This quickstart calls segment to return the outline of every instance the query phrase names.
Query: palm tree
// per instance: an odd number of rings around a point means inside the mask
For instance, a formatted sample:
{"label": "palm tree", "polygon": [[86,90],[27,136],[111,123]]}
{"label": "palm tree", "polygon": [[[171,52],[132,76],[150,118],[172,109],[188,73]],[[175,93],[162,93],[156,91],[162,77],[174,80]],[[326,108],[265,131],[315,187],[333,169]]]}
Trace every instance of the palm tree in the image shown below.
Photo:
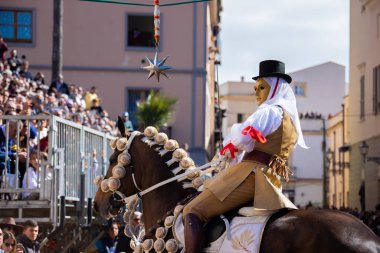
{"label": "palm tree", "polygon": [[159,93],[155,93],[152,89],[149,95],[145,102],[137,104],[137,109],[136,116],[140,122],[140,129],[149,126],[153,126],[159,129],[167,124],[172,114],[173,108],[177,101],[177,99],[167,97]]}

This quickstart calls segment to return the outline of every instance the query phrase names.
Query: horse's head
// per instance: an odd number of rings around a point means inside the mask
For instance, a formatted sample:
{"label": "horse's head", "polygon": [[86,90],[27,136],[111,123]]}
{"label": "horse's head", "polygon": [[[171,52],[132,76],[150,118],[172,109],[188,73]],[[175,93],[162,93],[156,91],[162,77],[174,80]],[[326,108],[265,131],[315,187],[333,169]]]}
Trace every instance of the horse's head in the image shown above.
{"label": "horse's head", "polygon": [[[116,146],[116,142],[114,142],[114,151],[109,159],[109,167],[104,178],[99,178],[99,187],[94,200],[94,209],[107,219],[118,214],[121,209],[124,205],[120,196],[114,190],[121,192],[127,196],[134,195],[138,191],[134,184],[131,174],[134,170],[134,159],[132,159],[133,155],[128,153],[129,157],[127,157],[121,148]],[[119,116],[118,121],[118,127],[122,138],[117,141],[125,142],[130,135],[126,133],[122,119]],[[119,160],[124,158],[122,167]],[[114,175],[118,172],[117,176]]]}
{"label": "horse's head", "polygon": [[[189,173],[181,178],[179,175],[189,170],[195,169],[193,160],[188,155],[186,151],[178,147],[177,141],[173,140],[168,140],[168,136],[164,133],[158,133],[157,129],[153,127],[147,127],[144,131],[144,135],[139,132],[134,132],[128,136],[125,133],[125,127],[120,117],[118,123],[118,127],[122,136],[113,145],[114,151],[109,160],[110,164],[106,176],[98,180],[99,188],[95,197],[95,209],[104,217],[109,218],[116,215],[125,204],[122,200],[137,193],[142,197],[142,201],[144,212],[144,219],[145,227],[153,224],[181,200],[191,193],[194,193],[196,188],[200,186],[202,180],[198,177],[200,172]],[[178,182],[176,178],[163,184],[164,181],[174,177],[178,175]]]}

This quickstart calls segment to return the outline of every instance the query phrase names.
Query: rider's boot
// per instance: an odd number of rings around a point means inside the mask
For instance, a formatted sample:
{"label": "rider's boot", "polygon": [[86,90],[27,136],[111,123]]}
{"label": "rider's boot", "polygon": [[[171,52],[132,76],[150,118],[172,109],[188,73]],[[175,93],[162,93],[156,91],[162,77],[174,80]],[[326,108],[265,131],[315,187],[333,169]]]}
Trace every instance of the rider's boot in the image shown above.
{"label": "rider's boot", "polygon": [[185,216],[185,225],[184,229],[185,235],[185,248],[186,248],[185,252],[188,253],[199,253],[202,251],[204,235],[203,229],[203,225],[202,221],[194,214],[190,213]]}

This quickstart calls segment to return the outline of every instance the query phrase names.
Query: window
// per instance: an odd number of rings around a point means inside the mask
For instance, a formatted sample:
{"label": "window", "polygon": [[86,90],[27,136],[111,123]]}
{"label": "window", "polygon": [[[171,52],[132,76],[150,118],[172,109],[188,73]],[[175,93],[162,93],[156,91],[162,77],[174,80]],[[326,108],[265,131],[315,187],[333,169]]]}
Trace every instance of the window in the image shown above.
{"label": "window", "polygon": [[293,90],[295,94],[295,95],[300,96],[305,96],[306,94],[306,83],[293,83]]}
{"label": "window", "polygon": [[30,10],[18,10],[4,9],[0,9],[0,34],[4,37],[5,41],[9,42],[22,43],[32,43],[33,33],[33,12]]}
{"label": "window", "polygon": [[380,109],[380,65],[373,69],[373,112],[375,115],[378,114],[378,113]]}
{"label": "window", "polygon": [[140,47],[151,48],[155,48],[154,29],[154,20],[152,15],[127,15],[127,40],[126,38],[128,48]]}
{"label": "window", "polygon": [[[142,103],[145,102],[148,97],[151,90],[152,89],[127,89],[127,110],[129,113],[129,120],[131,120],[134,129],[138,129],[139,127],[139,122],[136,116],[137,108],[138,103]],[[155,90],[156,93],[159,90]]]}
{"label": "window", "polygon": [[237,115],[237,123],[242,123],[243,121],[243,114],[239,113]]}
{"label": "window", "polygon": [[361,76],[360,81],[360,119],[363,120],[364,120],[365,114],[365,83],[365,77],[363,76]]}

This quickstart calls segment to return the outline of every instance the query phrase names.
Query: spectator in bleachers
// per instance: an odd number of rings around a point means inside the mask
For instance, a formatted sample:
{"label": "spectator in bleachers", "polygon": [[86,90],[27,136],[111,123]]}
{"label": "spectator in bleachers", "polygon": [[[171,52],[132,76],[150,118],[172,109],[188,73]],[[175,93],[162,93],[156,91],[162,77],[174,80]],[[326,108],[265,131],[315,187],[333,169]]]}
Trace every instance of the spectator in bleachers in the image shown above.
{"label": "spectator in bleachers", "polygon": [[21,234],[23,230],[23,226],[17,225],[14,218],[12,217],[5,217],[7,218],[3,218],[0,222],[0,227],[3,231],[4,232],[8,231],[9,232],[10,232],[16,236],[20,235]]}
{"label": "spectator in bleachers", "polygon": [[27,220],[25,223],[24,229],[22,235],[18,236],[17,239],[23,246],[25,248],[25,252],[32,253],[40,253],[40,245],[37,239],[39,228],[38,224],[36,221],[32,220]]}
{"label": "spectator in bleachers", "polygon": [[[40,159],[37,152],[33,150],[30,155],[30,159],[29,168],[27,169],[23,179],[22,188],[27,189],[37,189],[39,186],[40,175],[39,173]],[[31,192],[23,192],[22,195],[22,199],[27,200],[35,200],[39,199],[39,193],[37,192],[29,193]]]}
{"label": "spectator in bleachers", "polygon": [[[8,147],[6,140],[6,124],[0,126],[0,176],[5,168],[9,168],[8,175],[9,183],[11,187],[15,187],[17,180],[16,181],[17,175],[15,174],[16,168],[16,158],[18,153],[19,162],[25,162],[27,155],[27,153],[16,145],[15,139],[17,135],[18,126],[21,131],[22,123],[15,121],[9,121],[9,134]],[[8,151],[9,162],[7,165],[5,162],[5,158]]]}
{"label": "spectator in bleachers", "polygon": [[96,115],[103,115],[103,109],[101,105],[100,99],[98,98],[94,98],[96,99],[93,99],[91,108],[90,109],[91,112]]}
{"label": "spectator in bleachers", "polygon": [[[15,236],[10,232],[4,232],[3,239],[3,243],[1,247],[1,250],[5,253],[18,253],[21,251],[16,251],[16,244],[17,244]],[[22,251],[20,252],[22,253]]]}
{"label": "spectator in bleachers", "polygon": [[8,51],[8,47],[2,36],[0,36],[0,61],[5,61],[6,59],[6,52]]}
{"label": "spectator in bleachers", "polygon": [[114,252],[116,251],[116,247],[118,243],[119,237],[118,238],[119,230],[119,226],[117,222],[110,222],[110,224],[106,226],[105,231],[106,232],[105,236],[96,242],[96,250],[94,251],[89,251],[91,252],[106,253],[110,252]]}
{"label": "spectator in bleachers", "polygon": [[40,85],[44,85],[45,83],[45,78],[43,73],[41,72],[37,72],[35,77],[34,78],[34,82],[35,80],[37,84]]}
{"label": "spectator in bleachers", "polygon": [[19,71],[20,77],[24,77],[29,81],[33,80],[33,78],[32,74],[29,70],[29,63],[28,61],[24,61],[21,66],[21,70]]}
{"label": "spectator in bleachers", "polygon": [[91,91],[86,92],[85,96],[84,97],[86,105],[86,109],[89,110],[90,110],[93,104],[93,101],[94,99],[98,99],[97,91],[95,86],[92,86],[90,90]]}
{"label": "spectator in bleachers", "polygon": [[7,60],[8,63],[11,71],[16,74],[18,75],[18,72],[21,66],[22,62],[19,58],[17,54],[17,50],[13,49],[12,51],[11,49],[11,54],[9,58]]}
{"label": "spectator in bleachers", "polygon": [[123,118],[124,122],[124,125],[126,129],[130,132],[134,131],[134,129],[132,123],[129,119],[129,114],[128,112],[124,112],[124,120]]}
{"label": "spectator in bleachers", "polygon": [[58,93],[70,95],[69,87],[68,87],[67,83],[64,82],[63,75],[60,74],[51,84],[49,89],[49,93],[53,91]]}
{"label": "spectator in bleachers", "polygon": [[[50,89],[45,83],[44,74],[39,71],[33,79],[31,74],[26,74],[29,70],[29,63],[25,60],[20,60],[17,56],[17,52],[12,51],[13,56],[9,58],[17,58],[17,62],[22,64],[21,70],[17,68],[13,74],[7,61],[0,61],[1,68],[0,71],[0,105],[1,113],[7,115],[35,115],[43,113],[49,113],[75,122],[96,129],[114,134],[116,123],[108,118],[108,113],[101,107],[100,103],[94,107],[91,113],[91,105],[86,104],[87,99],[96,98],[100,102],[95,86],[92,86],[85,99],[83,95],[83,88],[74,84],[69,87],[64,84],[62,75],[57,82],[53,82]],[[38,141],[33,141],[34,145],[37,145]]]}

